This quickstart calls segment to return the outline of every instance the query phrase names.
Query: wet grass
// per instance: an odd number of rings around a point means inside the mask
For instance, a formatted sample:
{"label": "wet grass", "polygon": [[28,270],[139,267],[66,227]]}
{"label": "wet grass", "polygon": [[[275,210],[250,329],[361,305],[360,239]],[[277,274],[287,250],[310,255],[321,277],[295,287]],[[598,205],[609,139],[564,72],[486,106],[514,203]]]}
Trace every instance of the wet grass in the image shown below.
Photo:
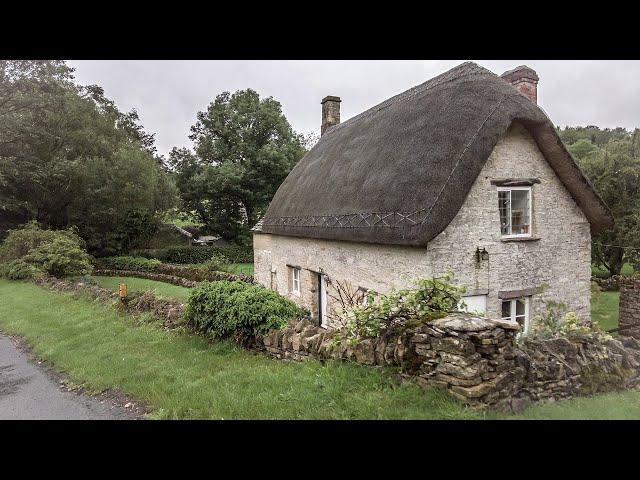
{"label": "wet grass", "polygon": [[394,384],[390,371],[347,363],[309,361],[302,363],[284,362],[251,353],[229,342],[210,343],[198,336],[164,331],[151,324],[137,324],[133,319],[106,308],[104,304],[45,289],[32,284],[0,280],[0,328],[9,333],[23,336],[38,356],[50,361],[59,370],[68,374],[74,382],[96,391],[116,388],[146,403],[152,410],[151,418],[271,419],[438,419],[481,418],[482,414],[466,408],[447,393],[436,389],[425,390],[412,383]]}

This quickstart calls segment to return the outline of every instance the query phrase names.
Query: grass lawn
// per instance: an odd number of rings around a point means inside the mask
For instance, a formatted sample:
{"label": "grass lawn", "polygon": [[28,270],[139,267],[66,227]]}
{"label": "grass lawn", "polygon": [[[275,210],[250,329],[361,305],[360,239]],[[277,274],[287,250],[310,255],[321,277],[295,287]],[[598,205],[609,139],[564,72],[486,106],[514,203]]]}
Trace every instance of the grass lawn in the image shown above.
{"label": "grass lawn", "polygon": [[[108,388],[117,388],[145,402],[152,410],[151,418],[181,418],[340,419],[363,418],[386,419],[640,419],[640,391],[629,391],[534,405],[517,415],[504,415],[493,412],[479,412],[466,408],[446,393],[435,389],[424,390],[413,384],[396,385],[391,381],[390,371],[347,363],[310,361],[303,363],[288,363],[253,354],[229,342],[211,344],[201,337],[164,331],[151,324],[141,324],[98,303],[25,283],[0,280],[0,329],[8,333],[23,335],[39,356],[52,362],[57,369],[68,374],[74,382],[96,391]],[[617,292],[605,292],[594,298],[593,315],[605,328],[617,325]],[[99,280],[110,280],[115,287],[120,278],[95,277]],[[141,280],[145,286],[155,282]]]}
{"label": "grass lawn", "polygon": [[113,291],[117,291],[120,283],[126,283],[129,291],[141,291],[152,290],[158,297],[173,298],[180,300],[186,300],[189,295],[190,289],[185,287],[157,281],[132,277],[116,277],[92,276],[91,278],[104,288],[109,289]]}
{"label": "grass lawn", "polygon": [[231,273],[239,274],[240,273],[246,275],[253,275],[254,269],[254,263],[233,263],[228,266],[227,270]]}
{"label": "grass lawn", "polygon": [[228,342],[210,344],[201,337],[164,331],[150,324],[139,325],[132,319],[107,308],[101,303],[75,298],[69,294],[50,291],[32,284],[0,280],[0,328],[7,333],[22,335],[40,357],[53,362],[57,369],[68,374],[75,383],[97,391],[108,388],[116,388],[146,402],[153,409],[152,418],[277,419],[361,418],[386,419],[433,418],[437,419],[482,418],[483,414],[466,408],[446,393],[436,389],[424,390],[413,384],[395,385],[385,370],[338,362],[328,362],[324,365],[316,361],[289,363],[250,353]]}
{"label": "grass lawn", "polygon": [[619,292],[601,292],[598,294],[592,294],[591,307],[592,320],[596,322],[605,330],[610,330],[618,327],[619,309]]}
{"label": "grass lawn", "polygon": [[544,419],[553,420],[606,420],[640,419],[640,392],[631,390],[626,392],[604,394],[590,397],[577,397],[572,399],[555,402],[541,403],[532,406],[524,410],[521,414],[505,416],[494,418],[513,419],[540,420]]}

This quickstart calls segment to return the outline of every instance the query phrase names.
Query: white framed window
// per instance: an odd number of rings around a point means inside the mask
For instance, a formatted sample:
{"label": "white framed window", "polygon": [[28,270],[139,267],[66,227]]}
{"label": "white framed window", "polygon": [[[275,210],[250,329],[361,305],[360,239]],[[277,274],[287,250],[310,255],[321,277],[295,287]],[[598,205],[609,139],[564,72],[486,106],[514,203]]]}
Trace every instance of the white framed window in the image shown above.
{"label": "white framed window", "polygon": [[292,293],[300,295],[300,270],[302,269],[293,267],[291,269],[291,289]]}
{"label": "white framed window", "polygon": [[502,319],[511,320],[515,321],[520,324],[522,334],[528,334],[530,326],[530,317],[529,313],[530,305],[530,297],[522,297],[522,298],[503,300],[501,304]]}
{"label": "white framed window", "polygon": [[531,237],[531,221],[532,217],[531,186],[523,187],[498,187],[498,194],[501,231],[502,238],[527,237]]}

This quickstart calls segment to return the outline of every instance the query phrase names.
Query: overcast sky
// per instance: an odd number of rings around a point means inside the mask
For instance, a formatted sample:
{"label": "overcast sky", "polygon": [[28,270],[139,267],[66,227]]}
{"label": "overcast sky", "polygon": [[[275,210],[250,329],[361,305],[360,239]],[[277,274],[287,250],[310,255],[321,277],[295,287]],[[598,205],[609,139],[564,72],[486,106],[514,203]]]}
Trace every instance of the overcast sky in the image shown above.
{"label": "overcast sky", "polygon": [[[100,61],[69,61],[80,84],[99,84],[123,112],[136,108],[146,131],[155,133],[158,152],[166,156],[173,146],[192,147],[188,138],[190,126],[195,123],[196,112],[204,109],[221,92],[252,88],[263,97],[271,96],[280,102],[284,113],[295,130],[301,133],[319,132],[321,120],[320,100],[328,94],[342,97],[341,116],[343,121],[390,97],[445,71],[463,61],[247,61]],[[540,78],[538,89],[538,102],[556,125],[590,125],[633,128],[640,125],[640,61],[594,61],[474,60],[498,75],[523,63],[536,70]]]}

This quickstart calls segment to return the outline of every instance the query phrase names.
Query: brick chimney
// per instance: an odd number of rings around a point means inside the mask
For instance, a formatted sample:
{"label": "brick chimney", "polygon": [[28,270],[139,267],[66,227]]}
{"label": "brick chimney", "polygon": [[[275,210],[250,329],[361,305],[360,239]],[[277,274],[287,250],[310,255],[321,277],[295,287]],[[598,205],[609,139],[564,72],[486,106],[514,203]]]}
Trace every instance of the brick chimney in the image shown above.
{"label": "brick chimney", "polygon": [[539,78],[536,72],[529,67],[523,65],[502,74],[501,77],[508,83],[512,85],[522,94],[534,103],[537,103],[537,86]]}
{"label": "brick chimney", "polygon": [[341,101],[340,97],[334,96],[327,96],[321,100],[322,108],[322,113],[321,136],[331,127],[340,123],[340,105]]}

